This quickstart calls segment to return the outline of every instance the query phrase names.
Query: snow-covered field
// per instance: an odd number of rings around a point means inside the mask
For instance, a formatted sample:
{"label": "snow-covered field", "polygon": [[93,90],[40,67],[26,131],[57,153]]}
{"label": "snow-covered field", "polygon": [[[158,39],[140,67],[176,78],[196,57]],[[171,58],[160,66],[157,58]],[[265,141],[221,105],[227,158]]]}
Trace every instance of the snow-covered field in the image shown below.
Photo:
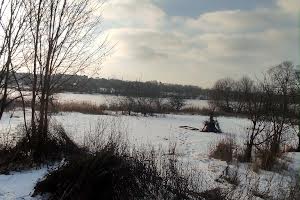
{"label": "snow-covered field", "polygon": [[[93,104],[99,105],[104,104],[108,105],[112,103],[115,103],[121,100],[125,96],[119,96],[100,94],[82,94],[70,93],[67,92],[63,93],[58,93],[53,97],[57,99],[61,102],[87,102]],[[208,101],[206,100],[192,99],[186,99],[186,103],[185,107],[197,107],[199,108],[208,107]]]}
{"label": "snow-covered field", "polygon": [[39,179],[43,177],[43,176],[47,174],[47,168],[45,167],[40,169],[21,172],[15,172],[10,175],[0,175],[0,199],[3,200],[25,200],[34,199],[30,197],[36,182]]}
{"label": "snow-covered field", "polygon": [[[249,124],[249,120],[240,118],[220,117],[218,119],[222,130],[225,134],[205,133],[180,128],[179,126],[190,126],[202,129],[204,120],[207,120],[208,116],[190,115],[175,115],[171,114],[165,115],[158,115],[154,117],[128,116],[114,114],[106,115],[92,115],[77,113],[60,113],[52,117],[56,122],[61,123],[72,138],[80,144],[83,143],[84,135],[91,131],[99,124],[107,126],[108,130],[112,125],[123,131],[126,135],[131,143],[137,146],[149,145],[164,148],[168,148],[170,144],[176,143],[177,149],[181,160],[189,163],[191,168],[204,172],[205,184],[207,188],[214,187],[216,183],[214,180],[219,176],[227,165],[225,162],[208,158],[209,147],[220,139],[230,134],[236,138],[238,144],[243,144],[245,136],[246,129]],[[0,175],[0,199],[29,199],[35,183],[38,179],[43,177],[47,171],[46,167],[41,169],[33,170],[28,172],[16,173],[9,175]],[[13,115],[6,113],[0,123],[0,131],[6,131],[11,130],[12,134],[18,124],[22,123],[22,112],[16,111]],[[300,158],[299,154],[291,154],[289,155],[295,162],[290,165],[294,169],[300,169]],[[274,178],[274,173],[266,172],[261,172],[266,177],[270,177]],[[244,172],[248,169],[244,164],[241,168]],[[260,177],[261,175],[255,173],[250,177]]]}
{"label": "snow-covered field", "polygon": [[[83,102],[96,105],[109,105],[120,102],[123,98],[124,100],[125,96],[121,96],[102,94],[97,93],[89,94],[85,94],[68,92],[64,92],[62,93],[56,93],[53,97],[53,99],[58,101],[59,102],[63,103],[68,102],[72,102],[79,103]],[[187,108],[189,107],[202,108],[207,107],[209,106],[208,101],[209,100],[191,99],[186,99],[185,102],[185,106],[183,106]],[[28,91],[23,91],[24,98],[28,100],[31,98],[31,93]],[[12,92],[10,95],[13,97],[19,96],[19,92]],[[167,101],[167,99],[163,97],[163,100]]]}

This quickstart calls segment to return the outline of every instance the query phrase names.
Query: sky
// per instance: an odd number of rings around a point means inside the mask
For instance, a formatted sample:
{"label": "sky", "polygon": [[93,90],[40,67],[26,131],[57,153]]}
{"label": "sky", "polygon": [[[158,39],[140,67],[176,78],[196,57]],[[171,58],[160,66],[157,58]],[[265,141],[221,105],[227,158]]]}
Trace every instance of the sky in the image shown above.
{"label": "sky", "polygon": [[108,0],[104,5],[102,10],[103,22],[103,35],[107,36],[109,42],[114,48],[104,62],[100,77],[146,81],[155,80],[170,83],[189,84],[204,87],[211,87],[217,79],[228,77],[237,79],[244,75],[258,77],[269,68],[287,60],[292,61],[295,65],[299,64],[300,46],[299,38],[300,0],[163,0]]}

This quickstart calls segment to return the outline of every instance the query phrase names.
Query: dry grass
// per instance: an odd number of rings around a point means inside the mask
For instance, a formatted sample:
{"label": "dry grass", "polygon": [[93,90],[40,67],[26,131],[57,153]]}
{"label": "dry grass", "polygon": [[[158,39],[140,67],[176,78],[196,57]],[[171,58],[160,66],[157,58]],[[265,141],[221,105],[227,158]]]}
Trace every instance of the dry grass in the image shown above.
{"label": "dry grass", "polygon": [[218,141],[217,144],[214,145],[210,148],[209,155],[210,158],[213,158],[228,162],[229,163],[233,161],[236,147],[236,143],[234,138],[230,136],[228,137],[226,137]]}
{"label": "dry grass", "polygon": [[[88,102],[55,102],[49,105],[52,112],[78,112],[88,114],[101,114],[99,115],[105,114],[104,112],[105,110],[110,111],[122,111],[122,113],[127,114],[131,112],[141,113],[146,112],[147,114],[160,113],[164,114],[169,113],[185,113],[194,115],[198,114],[203,115],[210,115],[212,111],[210,108],[204,107],[203,108],[197,107],[185,107],[179,110],[176,110],[165,104],[158,105],[152,102],[145,101],[143,105],[136,103],[129,106],[127,102],[113,102],[108,105],[104,104],[97,105],[99,104],[95,104]],[[23,103],[21,99],[17,99],[11,104],[6,108],[6,111],[15,110],[13,109],[23,107]],[[216,116],[237,116],[237,114],[220,111],[214,111]],[[25,100],[24,104],[27,108],[31,106],[30,100]],[[243,118],[243,115],[238,116]]]}
{"label": "dry grass", "polygon": [[256,151],[255,158],[254,163],[253,161],[254,168],[259,169],[261,169],[271,171],[276,163],[277,158],[278,160],[278,155],[271,151],[270,148],[262,146],[259,150]]}
{"label": "dry grass", "polygon": [[[173,153],[167,155],[153,149],[147,150],[139,150],[135,148],[129,147],[128,142],[124,137],[124,133],[120,132],[117,126],[111,131],[107,131],[106,127],[110,125],[101,125],[105,122],[101,123],[87,139],[84,144],[90,151],[68,160],[66,164],[47,175],[45,179],[38,183],[35,188],[34,196],[39,195],[48,194],[49,199],[107,199],[130,200],[147,199],[151,200],[160,199],[178,199],[182,200],[187,199],[202,199],[200,194],[195,188],[200,189],[192,185],[192,177],[196,176],[186,175],[186,168],[182,168],[177,158],[173,148],[169,151]],[[112,122],[113,126],[120,122]],[[93,140],[93,138],[102,138],[99,140]]]}
{"label": "dry grass", "polygon": [[69,102],[67,103],[55,103],[53,107],[52,105],[52,111],[61,112],[77,112],[89,114],[105,114],[102,112],[108,108],[104,105],[100,105],[92,104],[85,102]]}
{"label": "dry grass", "polygon": [[[11,171],[18,171],[31,168],[43,164],[50,164],[54,162],[59,161],[64,158],[71,157],[76,154],[80,154],[86,150],[77,145],[67,134],[62,126],[56,123],[51,122],[49,127],[49,131],[46,138],[42,141],[38,139],[38,135],[32,135],[29,128],[28,133],[31,139],[29,140],[24,128],[18,130],[19,137],[13,140],[7,145],[0,145],[0,173],[8,173]],[[38,153],[39,157],[36,156]],[[43,142],[41,146],[41,142]]]}

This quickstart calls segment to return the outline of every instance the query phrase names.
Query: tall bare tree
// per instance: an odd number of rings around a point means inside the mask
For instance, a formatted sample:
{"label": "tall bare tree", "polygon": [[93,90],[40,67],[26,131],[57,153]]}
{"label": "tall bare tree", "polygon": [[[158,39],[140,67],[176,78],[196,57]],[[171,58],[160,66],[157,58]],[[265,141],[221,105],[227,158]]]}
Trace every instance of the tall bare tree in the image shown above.
{"label": "tall bare tree", "polygon": [[251,87],[247,87],[248,92],[245,91],[240,94],[242,95],[247,95],[243,97],[242,96],[243,104],[243,111],[247,114],[247,118],[249,119],[251,123],[249,127],[248,127],[246,139],[245,158],[244,158],[246,162],[251,162],[252,160],[252,153],[254,149],[253,148],[258,146],[262,143],[261,142],[259,137],[263,134],[267,126],[265,114],[266,114],[265,109],[266,101],[265,94],[263,90],[263,86],[259,83],[255,83],[257,84],[251,84],[251,86],[247,84],[247,85]]}
{"label": "tall bare tree", "polygon": [[0,68],[0,121],[5,109],[17,96],[9,98],[10,94],[14,91],[12,87],[14,82],[17,81],[14,73],[18,70],[21,65],[21,61],[20,57],[21,49],[20,47],[24,44],[24,38],[27,26],[26,27],[27,14],[24,10],[24,1],[20,0],[1,0],[0,3],[0,63],[1,61]]}
{"label": "tall bare tree", "polygon": [[230,103],[232,111],[236,112],[237,113],[245,113],[246,111],[246,107],[249,99],[254,91],[252,91],[256,88],[253,80],[247,76],[243,76],[243,77],[238,80],[239,81],[235,81],[232,87],[230,98]]}
{"label": "tall bare tree", "polygon": [[211,104],[216,107],[227,112],[231,112],[232,111],[233,95],[233,90],[235,85],[235,81],[233,79],[229,78],[225,78],[217,81],[213,87],[210,96],[210,100],[211,98],[210,104]]}
{"label": "tall bare tree", "polygon": [[277,66],[273,67],[268,71],[268,75],[265,80],[265,92],[269,98],[268,105],[266,105],[268,113],[268,119],[272,124],[272,133],[271,152],[279,153],[280,149],[280,145],[284,142],[285,138],[284,137],[286,132],[291,130],[291,129],[296,123],[297,104],[296,100],[297,94],[297,81],[296,74],[294,69],[294,65],[290,62],[283,62]]}
{"label": "tall bare tree", "polygon": [[93,0],[26,0],[25,9],[28,14],[28,18],[29,34],[26,35],[27,44],[24,53],[24,58],[27,70],[32,74],[31,121],[31,134],[34,138],[35,152],[37,159],[42,152],[42,148],[48,137],[49,119],[49,108],[51,97],[56,90],[60,86],[66,81],[65,76],[53,76],[62,74],[74,75],[80,73],[92,73],[98,70],[103,57],[106,52],[104,44],[98,40],[100,31],[99,23],[101,22],[100,11],[101,4]]}

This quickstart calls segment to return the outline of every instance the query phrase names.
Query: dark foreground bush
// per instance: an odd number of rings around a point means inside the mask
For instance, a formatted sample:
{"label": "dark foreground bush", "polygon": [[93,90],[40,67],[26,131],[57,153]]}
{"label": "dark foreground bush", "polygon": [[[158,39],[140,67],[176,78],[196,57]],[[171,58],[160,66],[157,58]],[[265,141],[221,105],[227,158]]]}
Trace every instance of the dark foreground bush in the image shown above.
{"label": "dark foreground bush", "polygon": [[220,188],[216,188],[214,189],[205,191],[201,193],[201,197],[206,200],[222,200],[226,199],[226,194],[223,193],[225,192],[222,192]]}
{"label": "dark foreground bush", "polygon": [[201,194],[196,191],[191,181],[192,176],[186,176],[178,168],[178,161],[174,155],[166,155],[165,159],[161,157],[157,157],[156,151],[144,151],[128,150],[118,143],[114,142],[110,142],[95,153],[82,154],[76,158],[70,160],[63,166],[47,175],[41,182],[37,183],[33,196],[40,195],[46,195],[51,199],[60,199],[65,200],[70,199],[75,200],[88,199],[117,200],[170,199],[201,199]]}
{"label": "dark foreground bush", "polygon": [[13,147],[0,148],[0,174],[9,174],[10,171],[17,171],[34,167],[34,163],[32,159],[28,156],[28,152],[25,149],[27,148],[23,146],[24,145],[20,143]]}
{"label": "dark foreground bush", "polygon": [[[81,153],[85,151],[81,148],[71,140],[61,125],[51,123],[49,131],[46,138],[43,139],[43,144],[41,145],[39,140],[34,136],[30,134],[26,134],[25,130],[21,129],[18,131],[21,137],[12,141],[10,145],[6,145],[5,148],[0,148],[0,173],[8,173],[11,171],[17,171],[26,169],[43,164],[53,163],[51,162],[59,161],[64,158],[68,157],[72,157],[73,155]],[[36,158],[37,153],[40,157]],[[28,138],[28,137],[30,137],[30,143]]]}
{"label": "dark foreground bush", "polygon": [[160,181],[154,170],[147,166],[143,163],[128,157],[118,156],[108,150],[97,153],[95,156],[89,155],[71,161],[65,166],[49,174],[44,181],[40,182],[36,185],[34,195],[41,194],[50,193],[50,199],[129,199],[155,199],[155,197],[158,193],[159,188],[155,188],[156,182]]}

